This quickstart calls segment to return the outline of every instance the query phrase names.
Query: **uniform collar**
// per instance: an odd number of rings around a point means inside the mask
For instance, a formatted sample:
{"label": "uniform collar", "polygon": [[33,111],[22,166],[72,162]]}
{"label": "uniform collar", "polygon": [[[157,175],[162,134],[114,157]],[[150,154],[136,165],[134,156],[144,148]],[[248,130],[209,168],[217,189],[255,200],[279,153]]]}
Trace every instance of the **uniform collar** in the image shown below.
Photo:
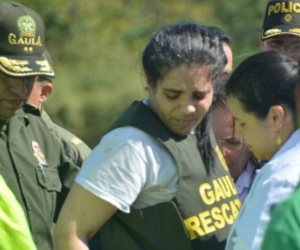
{"label": "uniform collar", "polygon": [[27,113],[30,113],[37,116],[41,116],[41,112],[40,111],[36,106],[32,104],[27,103],[23,106],[23,110]]}

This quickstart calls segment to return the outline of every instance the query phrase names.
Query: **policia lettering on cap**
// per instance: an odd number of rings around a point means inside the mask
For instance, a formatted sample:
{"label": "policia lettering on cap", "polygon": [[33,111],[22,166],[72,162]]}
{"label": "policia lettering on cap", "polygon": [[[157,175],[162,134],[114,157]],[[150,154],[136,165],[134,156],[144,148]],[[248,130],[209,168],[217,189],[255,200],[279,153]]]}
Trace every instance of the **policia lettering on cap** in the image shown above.
{"label": "policia lettering on cap", "polygon": [[[45,40],[45,28],[43,20],[38,13],[16,2],[0,2],[0,124],[0,174],[3,178],[21,206],[29,226],[32,237],[38,250],[54,250],[52,231],[57,216],[79,169],[64,152],[63,145],[49,130],[46,124],[40,117],[33,114],[24,112],[23,107],[33,86],[36,77],[53,78],[55,74],[45,55],[46,51]],[[12,226],[9,231],[19,230]],[[10,249],[19,249],[16,245]],[[8,200],[6,205],[10,205]],[[18,241],[16,232],[16,242]],[[0,235],[0,243],[2,239]]]}
{"label": "policia lettering on cap", "polygon": [[276,1],[272,0],[267,3],[260,38],[261,51],[267,51],[274,50],[285,54],[289,56],[298,61],[300,61],[300,0],[288,1]]}

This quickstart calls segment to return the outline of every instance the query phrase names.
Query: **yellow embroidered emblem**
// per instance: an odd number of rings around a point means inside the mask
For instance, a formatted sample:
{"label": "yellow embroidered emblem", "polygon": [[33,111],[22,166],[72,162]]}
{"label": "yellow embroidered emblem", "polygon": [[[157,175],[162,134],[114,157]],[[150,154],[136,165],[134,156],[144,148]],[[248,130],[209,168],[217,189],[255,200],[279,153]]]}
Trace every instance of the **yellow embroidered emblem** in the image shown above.
{"label": "yellow embroidered emblem", "polygon": [[289,32],[294,33],[300,34],[300,28],[293,28],[295,29],[290,29]]}
{"label": "yellow embroidered emblem", "polygon": [[215,149],[218,157],[221,163],[224,168],[224,169],[228,171],[228,167],[222,153],[221,152],[218,146],[216,145]]}
{"label": "yellow embroidered emblem", "polygon": [[281,29],[271,29],[267,31],[266,30],[265,35],[270,35],[278,33],[282,32],[281,31]]}
{"label": "yellow embroidered emblem", "polygon": [[35,21],[32,17],[28,15],[24,15],[24,16],[19,17],[18,21],[17,19],[18,28],[20,32],[20,36],[23,37],[35,37],[36,31],[36,25]]}
{"label": "yellow embroidered emblem", "polygon": [[51,72],[52,72],[52,69],[47,60],[42,60],[44,61],[35,61],[37,65],[41,66],[40,67],[40,71]]}
{"label": "yellow embroidered emblem", "polygon": [[25,66],[29,64],[30,63],[26,60],[19,60],[9,59],[4,57],[0,57],[0,63],[7,68],[13,71],[18,72],[25,72],[31,71],[33,70],[29,68]]}
{"label": "yellow embroidered emblem", "polygon": [[47,165],[47,162],[43,152],[42,151],[39,144],[35,141],[32,141],[33,154],[37,159],[39,164],[43,165]]}
{"label": "yellow embroidered emblem", "polygon": [[284,18],[287,22],[290,22],[292,19],[293,18],[291,14],[286,14]]}

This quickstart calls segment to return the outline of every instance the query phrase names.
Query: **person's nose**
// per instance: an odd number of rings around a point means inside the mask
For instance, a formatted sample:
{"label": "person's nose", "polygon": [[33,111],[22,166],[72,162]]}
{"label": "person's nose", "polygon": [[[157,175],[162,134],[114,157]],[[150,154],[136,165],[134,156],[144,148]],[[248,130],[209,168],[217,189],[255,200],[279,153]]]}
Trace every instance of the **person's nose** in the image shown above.
{"label": "person's nose", "polygon": [[186,114],[190,114],[195,112],[196,110],[196,102],[192,99],[188,99],[183,101],[180,103],[180,109]]}
{"label": "person's nose", "polygon": [[286,55],[295,60],[298,61],[300,56],[300,51],[293,49],[293,47],[289,45],[285,45],[287,46],[284,46],[281,52]]}

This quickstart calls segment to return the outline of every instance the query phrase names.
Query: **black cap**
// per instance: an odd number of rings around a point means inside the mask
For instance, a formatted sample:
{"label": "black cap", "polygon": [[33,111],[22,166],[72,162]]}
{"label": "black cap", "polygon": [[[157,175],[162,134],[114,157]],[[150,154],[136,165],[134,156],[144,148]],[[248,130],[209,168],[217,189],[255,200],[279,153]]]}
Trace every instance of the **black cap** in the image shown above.
{"label": "black cap", "polygon": [[[49,65],[50,66],[52,70],[54,70],[52,58],[48,50],[46,49],[43,54],[44,58],[48,61]],[[54,76],[44,75],[42,76],[47,79],[51,82],[53,81]]]}
{"label": "black cap", "polygon": [[5,74],[12,77],[43,76],[55,77],[55,75],[51,66],[43,54],[46,50],[45,41],[45,27],[44,22],[40,15],[34,11],[17,2],[0,2],[0,9],[0,71]]}
{"label": "black cap", "polygon": [[286,35],[284,34],[291,35],[300,36],[300,1],[294,1],[269,1],[267,5],[261,35],[261,39],[264,40],[274,36],[281,35]]}

